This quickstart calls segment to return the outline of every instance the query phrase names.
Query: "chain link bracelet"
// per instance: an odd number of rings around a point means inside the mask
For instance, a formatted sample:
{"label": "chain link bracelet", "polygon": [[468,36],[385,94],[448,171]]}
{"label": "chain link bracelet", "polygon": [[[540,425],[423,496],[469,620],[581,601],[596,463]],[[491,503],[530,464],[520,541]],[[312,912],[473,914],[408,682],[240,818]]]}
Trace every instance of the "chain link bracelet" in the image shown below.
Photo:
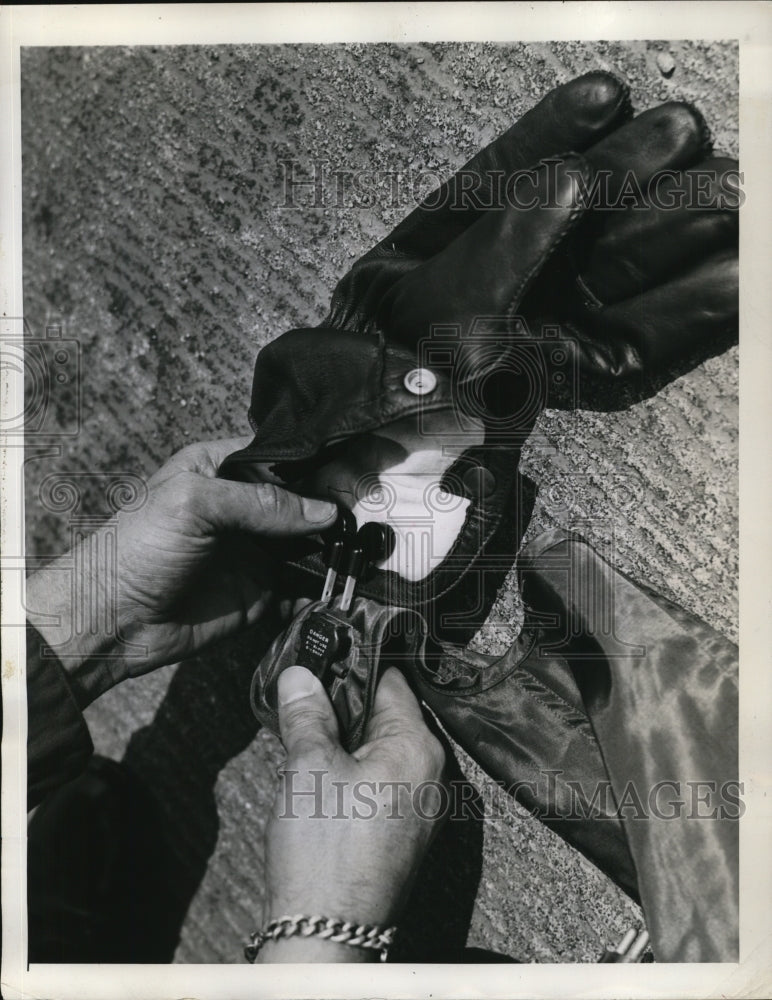
{"label": "chain link bracelet", "polygon": [[250,942],[244,949],[245,957],[250,963],[254,963],[259,952],[266,942],[270,940],[276,941],[294,936],[309,937],[314,936],[334,942],[362,948],[380,951],[380,960],[385,963],[396,932],[396,927],[382,928],[376,925],[361,924],[319,916],[294,915],[281,917],[270,922],[261,930],[253,933],[250,938]]}

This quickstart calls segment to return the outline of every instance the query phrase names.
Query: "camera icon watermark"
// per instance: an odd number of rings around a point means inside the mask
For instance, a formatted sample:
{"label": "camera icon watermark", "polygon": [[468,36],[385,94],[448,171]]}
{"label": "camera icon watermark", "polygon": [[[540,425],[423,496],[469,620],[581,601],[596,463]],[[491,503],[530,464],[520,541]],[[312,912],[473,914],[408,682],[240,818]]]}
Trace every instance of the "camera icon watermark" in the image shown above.
{"label": "camera icon watermark", "polygon": [[[46,326],[44,337],[35,336],[26,320],[15,317],[0,318],[0,365],[6,390],[0,422],[0,432],[7,447],[20,446],[32,437],[37,443],[78,436],[81,425],[81,349],[78,339],[66,336],[60,323]],[[23,386],[23,394],[13,391],[14,383]]]}
{"label": "camera icon watermark", "polygon": [[[485,426],[487,443],[520,448],[525,444],[540,413],[558,396],[570,405],[577,405],[579,398],[579,366],[575,340],[559,326],[546,324],[532,330],[522,316],[477,316],[465,331],[460,324],[440,324],[432,326],[430,334],[418,342],[418,358],[420,367],[450,381],[454,420],[443,433],[450,443],[461,443],[481,424]],[[418,409],[419,432],[427,433],[426,419],[431,412],[431,399],[427,395],[425,407]]]}

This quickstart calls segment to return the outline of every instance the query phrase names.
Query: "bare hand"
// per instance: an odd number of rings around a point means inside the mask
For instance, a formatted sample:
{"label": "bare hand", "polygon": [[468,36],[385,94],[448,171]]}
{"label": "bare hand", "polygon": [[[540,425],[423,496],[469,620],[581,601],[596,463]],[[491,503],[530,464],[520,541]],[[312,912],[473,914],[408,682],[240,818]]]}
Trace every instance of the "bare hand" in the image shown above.
{"label": "bare hand", "polygon": [[[284,671],[279,678],[279,710],[281,733],[288,755],[266,837],[267,861],[265,921],[295,914],[318,915],[386,927],[396,922],[418,868],[446,813],[448,800],[442,780],[445,763],[445,749],[427,727],[419,705],[402,674],[392,667],[380,681],[363,745],[350,755],[340,745],[336,716],[321,683],[306,668],[295,666]],[[262,962],[365,961],[377,958],[379,953],[318,939],[295,937],[267,943],[258,956]]]}
{"label": "bare hand", "polygon": [[[28,615],[67,668],[81,707],[121,680],[190,656],[216,641],[258,621],[271,599],[271,561],[259,547],[259,536],[292,536],[317,532],[331,525],[337,513],[334,504],[300,497],[272,484],[238,483],[216,477],[222,458],[245,443],[245,438],[195,444],[174,455],[148,482],[148,500],[140,510],[119,513],[113,531],[116,539],[114,564],[110,565],[71,552],[27,580]],[[78,628],[87,610],[96,628]],[[90,552],[105,550],[98,537]],[[37,624],[35,614],[54,619]]]}

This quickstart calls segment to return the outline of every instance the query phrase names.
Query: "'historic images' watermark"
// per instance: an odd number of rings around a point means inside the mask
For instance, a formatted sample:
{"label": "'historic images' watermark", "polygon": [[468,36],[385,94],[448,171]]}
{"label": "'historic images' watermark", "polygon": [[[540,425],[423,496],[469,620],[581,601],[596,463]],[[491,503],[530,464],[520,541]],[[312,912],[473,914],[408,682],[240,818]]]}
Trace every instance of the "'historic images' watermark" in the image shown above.
{"label": "'historic images' watermark", "polygon": [[[500,819],[523,814],[516,802],[524,791],[540,804],[536,817],[542,821],[631,820],[694,821],[739,820],[745,813],[743,781],[730,780],[720,783],[710,780],[661,779],[648,788],[641,788],[629,780],[616,798],[609,781],[602,781],[589,788],[576,780],[563,780],[563,772],[557,769],[542,769],[534,780],[521,781],[508,785],[487,780],[474,785],[464,781],[426,781],[416,784],[405,781],[335,781],[326,770],[314,769],[304,772],[285,768],[281,771],[283,781],[277,804],[278,815],[281,820],[320,819],[368,821],[380,817],[395,820],[404,819],[408,812],[424,820]],[[567,797],[558,794],[558,786],[562,782],[568,789]]]}
{"label": "'historic images' watermark", "polygon": [[[484,177],[477,171],[461,169],[449,183],[438,172],[423,169],[335,168],[329,161],[280,160],[282,175],[282,199],[278,207],[285,210],[379,208],[409,210],[420,205],[423,211],[446,209],[453,211],[511,209],[522,211],[559,206],[553,193],[540,201],[533,188],[537,173],[534,168],[507,173],[503,170],[488,170]],[[734,166],[696,168],[685,172],[670,169],[660,170],[642,184],[636,171],[628,170],[621,179],[610,170],[598,169],[588,183],[581,171],[568,168],[567,173],[575,179],[579,202],[583,208],[610,211],[653,208],[665,211],[690,210],[737,210],[745,203],[744,174]],[[563,160],[557,157],[544,160],[553,177]],[[557,186],[549,183],[546,190],[554,192]]]}

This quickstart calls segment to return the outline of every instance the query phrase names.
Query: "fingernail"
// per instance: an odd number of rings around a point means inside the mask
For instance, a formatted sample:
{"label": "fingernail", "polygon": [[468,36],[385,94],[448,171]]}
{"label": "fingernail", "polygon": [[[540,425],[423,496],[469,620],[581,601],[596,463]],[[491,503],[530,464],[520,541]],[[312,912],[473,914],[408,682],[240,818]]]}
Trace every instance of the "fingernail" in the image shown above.
{"label": "fingernail", "polygon": [[337,507],[332,502],[306,497],[301,497],[301,504],[305,520],[311,523],[321,523],[330,521],[335,516],[337,516]]}
{"label": "fingernail", "polygon": [[278,697],[280,705],[286,706],[296,701],[311,695],[317,690],[318,682],[314,675],[306,668],[298,665],[294,665],[285,669],[280,675],[278,681]]}

